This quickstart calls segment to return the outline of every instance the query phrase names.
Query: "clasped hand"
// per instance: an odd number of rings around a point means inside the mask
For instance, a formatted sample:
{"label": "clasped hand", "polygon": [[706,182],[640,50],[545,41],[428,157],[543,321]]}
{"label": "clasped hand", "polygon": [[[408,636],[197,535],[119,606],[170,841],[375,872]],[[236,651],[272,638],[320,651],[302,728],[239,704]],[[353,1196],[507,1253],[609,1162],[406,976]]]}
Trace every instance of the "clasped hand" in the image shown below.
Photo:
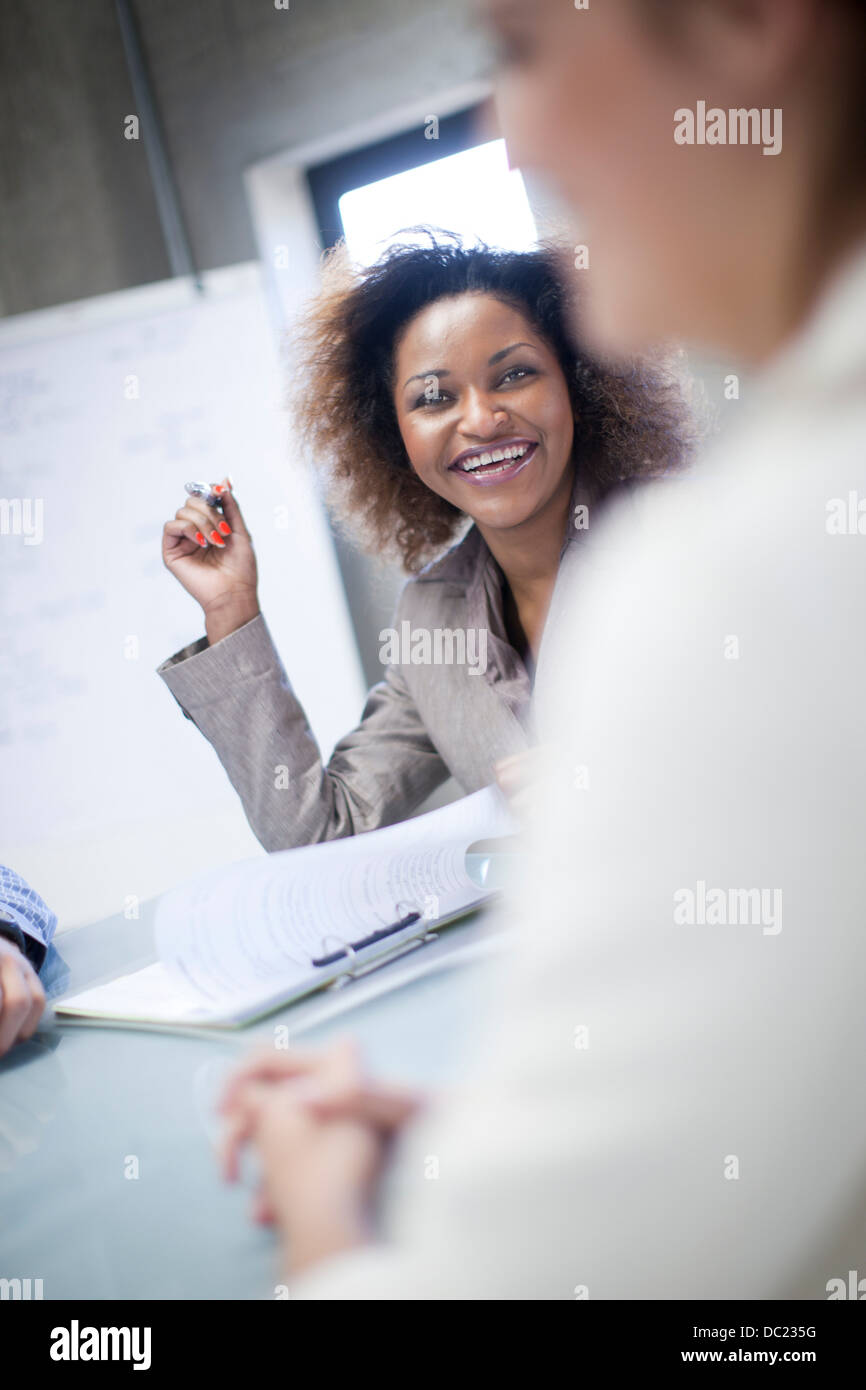
{"label": "clasped hand", "polygon": [[227,1181],[238,1181],[241,1149],[252,1144],[259,1161],[260,1175],[253,1213],[257,1221],[277,1224],[282,1238],[284,1270],[296,1275],[326,1257],[369,1242],[372,1238],[372,1204],[391,1140],[421,1109],[422,1097],[403,1088],[371,1081],[364,1076],[355,1044],[341,1040],[322,1052],[302,1051],[258,1053],[231,1078],[220,1106],[227,1127],[221,1147],[221,1165]]}

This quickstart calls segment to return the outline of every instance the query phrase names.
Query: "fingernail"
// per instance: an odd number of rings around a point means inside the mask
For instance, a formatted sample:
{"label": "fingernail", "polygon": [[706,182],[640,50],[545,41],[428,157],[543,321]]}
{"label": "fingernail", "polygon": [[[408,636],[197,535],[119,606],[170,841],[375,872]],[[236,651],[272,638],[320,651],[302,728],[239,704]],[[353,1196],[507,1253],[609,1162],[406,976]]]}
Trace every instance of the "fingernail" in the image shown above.
{"label": "fingernail", "polygon": [[212,542],[222,548],[225,548],[225,542],[216,529],[214,529],[210,534],[210,538]]}
{"label": "fingernail", "polygon": [[207,543],[205,536],[198,530],[195,534],[195,539],[200,546],[205,547]]}
{"label": "fingernail", "polygon": [[231,529],[229,525],[226,521],[220,521],[218,528],[221,533],[226,536],[231,534]]}
{"label": "fingernail", "polygon": [[221,495],[225,490],[226,492],[226,487],[222,484],[213,484],[213,490],[217,496]]}

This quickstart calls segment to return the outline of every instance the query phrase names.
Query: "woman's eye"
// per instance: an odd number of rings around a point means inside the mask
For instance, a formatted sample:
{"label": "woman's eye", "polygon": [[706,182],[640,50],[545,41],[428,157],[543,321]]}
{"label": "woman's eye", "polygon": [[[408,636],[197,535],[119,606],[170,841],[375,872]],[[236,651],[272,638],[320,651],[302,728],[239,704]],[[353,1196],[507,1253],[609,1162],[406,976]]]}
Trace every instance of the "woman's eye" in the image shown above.
{"label": "woman's eye", "polygon": [[501,30],[492,36],[493,59],[496,66],[506,69],[525,66],[531,61],[533,54],[533,46],[530,34],[510,33]]}
{"label": "woman's eye", "polygon": [[527,378],[536,374],[533,368],[527,367],[513,367],[507,371],[501,380],[500,384],[505,384],[513,381]]}
{"label": "woman's eye", "polygon": [[[449,403],[453,399],[449,394],[432,389],[426,390],[415,399],[412,409],[436,409]],[[529,366],[514,366],[506,371],[496,384],[498,387],[518,383],[538,374],[536,370]]]}

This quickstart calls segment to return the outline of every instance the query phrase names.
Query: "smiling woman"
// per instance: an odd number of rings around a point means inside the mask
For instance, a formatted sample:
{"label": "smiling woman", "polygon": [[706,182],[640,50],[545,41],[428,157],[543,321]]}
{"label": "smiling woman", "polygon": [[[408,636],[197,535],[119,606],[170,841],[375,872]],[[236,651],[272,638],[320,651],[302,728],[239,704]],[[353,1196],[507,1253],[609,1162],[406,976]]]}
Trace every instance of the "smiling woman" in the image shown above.
{"label": "smiling woman", "polygon": [[[687,451],[686,417],[678,385],[661,364],[646,358],[619,365],[607,364],[579,349],[579,293],[561,246],[519,253],[463,246],[458,239],[438,232],[427,244],[394,247],[374,266],[359,272],[342,246],[328,256],[322,289],[300,335],[293,407],[317,464],[328,472],[334,511],[376,553],[396,553],[411,574],[442,552],[472,517],[483,528],[486,520],[528,521],[541,467],[573,482],[577,474],[598,502],[625,481],[662,474],[681,463]],[[491,465],[495,450],[525,446],[531,455],[541,443],[534,469],[519,467],[497,472]],[[469,489],[489,481],[508,482],[525,473],[519,495],[530,511],[523,517],[510,489],[496,487],[482,497]],[[474,466],[461,469],[461,455]]]}
{"label": "smiling woman", "polygon": [[242,799],[252,828],[267,849],[280,849],[370,830],[406,818],[450,775],[467,794],[498,778],[509,794],[519,792],[529,741],[530,702],[549,607],[565,557],[578,559],[588,524],[610,493],[635,479],[660,475],[682,462],[686,449],[686,417],[676,382],[650,361],[608,367],[573,345],[578,313],[554,249],[522,253],[470,247],[446,235],[422,245],[398,245],[372,268],[357,270],[341,247],[327,260],[322,290],[306,316],[293,361],[295,420],[317,464],[327,471],[336,508],[374,551],[397,553],[413,577],[403,589],[394,627],[379,635],[385,677],[370,693],[359,725],[323,761],[258,609],[255,558],[237,500],[226,486],[220,492],[223,519],[200,498],[190,498],[164,529],[164,563],[203,606],[207,636],[166,661],[159,671],[183,708],[212,743]]}

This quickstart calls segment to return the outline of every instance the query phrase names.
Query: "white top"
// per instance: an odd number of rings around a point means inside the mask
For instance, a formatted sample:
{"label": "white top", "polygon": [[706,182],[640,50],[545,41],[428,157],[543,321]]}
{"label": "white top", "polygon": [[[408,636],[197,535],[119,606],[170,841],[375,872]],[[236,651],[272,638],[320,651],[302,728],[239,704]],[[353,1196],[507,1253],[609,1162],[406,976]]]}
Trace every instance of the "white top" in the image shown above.
{"label": "white top", "polygon": [[[511,908],[522,927],[522,945],[504,965],[486,1030],[487,1048],[461,1095],[417,1125],[400,1153],[387,1208],[389,1244],[325,1262],[293,1285],[294,1297],[573,1298],[827,1298],[828,1280],[866,1273],[866,1111],[861,1084],[866,1048],[866,385],[866,248],[835,279],[808,327],[748,392],[741,420],[690,477],[620,511],[604,536],[604,560],[559,618],[556,687],[538,693],[542,732],[559,743],[557,777],[542,799],[528,873]],[[855,511],[862,498],[864,534],[834,534]]]}

